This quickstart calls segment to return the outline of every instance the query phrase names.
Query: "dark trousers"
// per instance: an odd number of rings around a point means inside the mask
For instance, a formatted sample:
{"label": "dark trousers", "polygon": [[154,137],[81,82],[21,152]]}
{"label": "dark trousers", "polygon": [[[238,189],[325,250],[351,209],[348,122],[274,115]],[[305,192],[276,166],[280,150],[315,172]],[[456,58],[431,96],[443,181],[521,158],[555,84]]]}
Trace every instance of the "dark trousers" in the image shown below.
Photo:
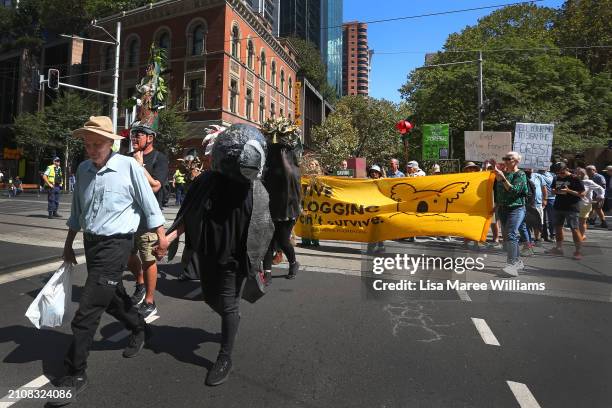
{"label": "dark trousers", "polygon": [[271,242],[263,261],[263,266],[264,270],[271,270],[272,262],[274,256],[274,252],[277,246],[281,249],[288,259],[289,263],[296,263],[295,251],[290,241],[291,233],[296,220],[288,220],[286,221],[274,221],[275,231]]}
{"label": "dark trousers", "polygon": [[89,350],[102,315],[105,311],[125,325],[128,330],[137,333],[144,329],[144,320],[133,306],[129,296],[126,292],[122,282],[122,277],[133,242],[133,238],[125,237],[121,238],[110,238],[94,242],[85,240],[85,251],[88,273],[87,279],[82,293],[78,309],[71,324],[73,335],[72,343],[63,363],[70,375],[79,375],[85,372]]}
{"label": "dark trousers", "polygon": [[230,357],[232,352],[240,321],[239,305],[242,288],[245,280],[244,274],[239,273],[237,265],[233,265],[207,269],[201,272],[201,280],[204,298],[207,304],[217,313],[221,316],[222,322],[221,333],[222,337],[219,355]]}
{"label": "dark trousers", "polygon": [[175,191],[176,199],[175,204],[178,205],[182,205],[184,199],[185,193],[184,184],[176,184],[176,193]]}
{"label": "dark trousers", "polygon": [[60,187],[58,186],[53,187],[55,188],[49,189],[47,190],[48,198],[48,210],[49,214],[52,214],[57,212],[59,207],[60,193]]}

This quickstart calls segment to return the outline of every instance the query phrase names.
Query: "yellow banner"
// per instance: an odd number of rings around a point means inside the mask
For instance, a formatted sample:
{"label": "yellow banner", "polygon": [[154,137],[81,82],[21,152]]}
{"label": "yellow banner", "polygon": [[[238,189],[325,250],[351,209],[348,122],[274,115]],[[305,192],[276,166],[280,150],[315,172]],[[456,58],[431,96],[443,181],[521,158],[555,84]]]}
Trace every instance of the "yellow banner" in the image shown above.
{"label": "yellow banner", "polygon": [[367,242],[373,242],[417,236],[458,236],[479,241],[486,239],[493,208],[493,184],[495,177],[492,172],[477,172],[409,178],[355,179],[336,177],[302,177],[303,211],[296,225],[296,233],[303,238]]}

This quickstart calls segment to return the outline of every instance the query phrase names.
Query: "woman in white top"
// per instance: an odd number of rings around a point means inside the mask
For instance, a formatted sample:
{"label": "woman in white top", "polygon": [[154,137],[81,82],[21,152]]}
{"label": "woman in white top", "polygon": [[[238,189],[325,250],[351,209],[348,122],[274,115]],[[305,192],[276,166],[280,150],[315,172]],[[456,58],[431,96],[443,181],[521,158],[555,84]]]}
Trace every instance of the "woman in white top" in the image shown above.
{"label": "woman in white top", "polygon": [[586,193],[581,199],[579,206],[580,209],[579,214],[579,228],[583,238],[586,241],[587,220],[588,216],[592,209],[593,199],[593,192],[597,193],[597,200],[601,200],[604,195],[605,191],[600,185],[589,179],[585,169],[581,168],[576,168],[576,175],[582,182],[585,188]]}

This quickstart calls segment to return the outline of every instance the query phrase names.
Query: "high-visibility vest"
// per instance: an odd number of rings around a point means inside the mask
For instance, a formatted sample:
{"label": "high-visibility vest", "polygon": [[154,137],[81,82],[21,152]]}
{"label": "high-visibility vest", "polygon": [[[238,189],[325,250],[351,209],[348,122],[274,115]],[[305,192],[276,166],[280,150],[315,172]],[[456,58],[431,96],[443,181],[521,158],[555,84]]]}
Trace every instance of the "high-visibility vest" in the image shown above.
{"label": "high-visibility vest", "polygon": [[185,176],[177,169],[174,175],[174,180],[176,184],[184,184],[185,182]]}
{"label": "high-visibility vest", "polygon": [[[56,176],[55,165],[52,165],[48,166],[49,173],[47,176],[48,182],[54,185],[55,185],[55,180]],[[57,177],[59,180],[58,185],[63,185],[63,182],[61,168],[58,168]]]}

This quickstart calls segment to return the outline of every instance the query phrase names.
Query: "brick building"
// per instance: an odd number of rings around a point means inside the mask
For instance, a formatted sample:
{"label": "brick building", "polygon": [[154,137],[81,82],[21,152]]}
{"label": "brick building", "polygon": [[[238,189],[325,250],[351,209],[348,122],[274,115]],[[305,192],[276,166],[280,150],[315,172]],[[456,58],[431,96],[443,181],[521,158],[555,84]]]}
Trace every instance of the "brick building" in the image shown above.
{"label": "brick building", "polygon": [[367,96],[369,92],[369,77],[371,53],[368,47],[367,32],[367,24],[356,22],[343,23],[343,95],[362,95]]}
{"label": "brick building", "polygon": [[[240,0],[165,0],[106,18],[96,22],[111,33],[115,32],[116,21],[122,21],[120,68],[120,101],[131,97],[146,65],[151,43],[167,49],[170,73],[165,76],[172,101],[183,100],[189,126],[188,131],[191,142],[186,143],[186,148],[199,145],[205,128],[212,124],[229,125],[233,123],[248,123],[258,125],[271,116],[295,117],[294,93],[297,67],[293,51],[288,44],[279,42],[272,34],[268,25]],[[87,50],[88,65],[104,72],[89,76],[89,87],[111,92],[113,86],[114,46],[96,43]],[[97,29],[89,34],[100,39],[106,39]],[[110,115],[110,99],[104,99]],[[119,123],[123,124],[126,118],[120,118]]]}

